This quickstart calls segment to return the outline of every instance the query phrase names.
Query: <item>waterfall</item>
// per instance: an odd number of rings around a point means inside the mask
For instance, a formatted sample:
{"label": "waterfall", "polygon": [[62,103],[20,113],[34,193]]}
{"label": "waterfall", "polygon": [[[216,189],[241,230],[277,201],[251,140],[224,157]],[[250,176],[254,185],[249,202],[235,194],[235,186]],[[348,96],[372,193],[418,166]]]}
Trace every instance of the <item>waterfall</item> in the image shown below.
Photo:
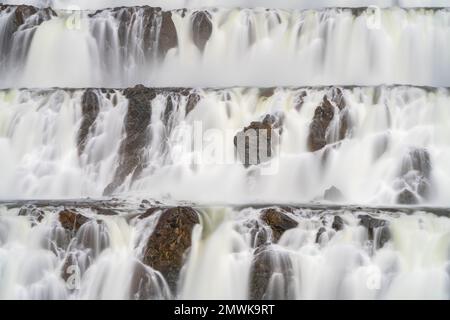
{"label": "waterfall", "polygon": [[[324,96],[331,96],[335,88],[275,88],[269,93],[265,90],[236,88],[224,89],[148,89],[150,96],[142,95],[148,105],[140,107],[133,106],[123,90],[6,90],[0,92],[0,149],[2,154],[0,170],[0,194],[3,199],[100,197],[104,195],[149,194],[160,200],[194,201],[200,203],[240,203],[288,203],[325,202],[324,192],[333,186],[342,192],[341,203],[378,205],[404,203],[402,194],[406,191],[412,196],[411,202],[437,206],[449,206],[450,180],[446,170],[450,156],[448,124],[450,96],[448,90],[402,86],[386,87],[341,87],[346,106],[328,127],[327,146],[313,153],[308,145],[311,124]],[[282,130],[276,156],[267,165],[266,172],[254,167],[245,168],[235,154],[233,138],[239,130],[256,120],[261,120],[268,115],[273,115],[282,120]],[[340,141],[331,133],[344,123],[347,129]],[[97,108],[95,112],[82,111],[88,107]],[[126,126],[129,121],[135,121],[133,127]],[[139,121],[147,115],[147,121]]]}
{"label": "waterfall", "polygon": [[352,299],[449,299],[449,282],[448,260],[450,219],[423,212],[413,214],[380,212],[367,215],[367,211],[338,210],[333,212],[321,209],[292,209],[288,214],[297,226],[285,232],[276,244],[264,244],[255,249],[254,230],[265,233],[272,238],[271,229],[263,224],[259,214],[266,209],[246,208],[240,209],[212,207],[198,209],[203,221],[193,229],[192,244],[176,289],[172,293],[160,273],[141,263],[142,247],[159,218],[159,212],[143,218],[138,208],[123,208],[123,204],[114,208],[116,215],[106,215],[88,207],[76,210],[90,219],[75,232],[59,222],[64,212],[61,207],[27,205],[21,208],[2,207],[0,218],[0,298],[39,299],[146,299],[179,298],[204,299]]}
{"label": "waterfall", "polygon": [[[450,48],[447,39],[450,35],[450,12],[446,9],[340,9],[303,10],[261,9],[222,9],[162,11],[148,7],[109,9],[101,11],[60,11],[35,27],[29,50],[20,56],[25,69],[20,79],[2,79],[0,85],[5,88],[20,87],[126,87],[142,84],[155,87],[192,86],[212,87],[245,86],[373,85],[396,84],[447,86],[450,82]],[[7,20],[8,11],[0,13],[0,27]],[[22,47],[23,41],[13,42],[12,48]],[[8,63],[6,73],[13,73]],[[15,32],[8,37],[18,37]],[[2,56],[7,47],[2,47]]]}
{"label": "waterfall", "polygon": [[0,4],[0,271],[0,299],[112,299],[116,300],[225,299],[275,300],[308,299],[450,299],[450,41],[450,9],[446,0],[322,0],[318,1],[294,0],[136,0],[132,1],[6,0]]}

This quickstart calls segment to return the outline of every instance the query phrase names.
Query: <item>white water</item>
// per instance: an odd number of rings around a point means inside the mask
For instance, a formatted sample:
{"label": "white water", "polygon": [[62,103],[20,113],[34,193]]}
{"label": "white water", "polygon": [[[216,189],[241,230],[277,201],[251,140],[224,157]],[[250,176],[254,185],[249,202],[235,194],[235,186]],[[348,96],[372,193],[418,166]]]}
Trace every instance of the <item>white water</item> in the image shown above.
{"label": "white water", "polygon": [[[125,48],[120,48],[118,22],[111,11],[105,11],[89,19],[86,12],[72,14],[59,11],[58,16],[38,26],[26,59],[19,59],[18,63],[26,66],[20,78],[2,77],[0,84],[2,88],[67,86],[72,87],[128,87],[140,83],[150,86],[245,86],[360,85],[405,84],[439,86],[450,86],[450,80],[450,13],[447,9],[435,10],[390,8],[377,11],[369,10],[355,17],[349,9],[328,9],[320,11],[245,9],[224,9],[208,10],[212,17],[212,34],[203,53],[192,42],[192,10],[183,16],[183,11],[172,11],[172,18],[176,26],[178,46],[170,50],[163,61],[158,61],[148,52],[142,50],[142,14],[136,12],[136,22],[126,27],[133,35],[127,39]],[[151,40],[157,43],[158,33],[154,33]],[[2,62],[2,68],[10,68]],[[0,13],[0,27],[3,18]]]}
{"label": "white water", "polygon": [[[18,209],[7,209],[2,206],[0,217],[0,299],[135,299],[154,298],[221,299],[245,299],[249,297],[252,262],[255,250],[249,237],[251,226],[258,222],[258,210],[248,209],[238,211],[228,208],[212,208],[202,210],[202,224],[194,228],[192,247],[188,253],[176,294],[172,296],[158,272],[140,264],[142,243],[147,239],[146,230],[151,230],[157,220],[158,215],[142,220],[133,219],[128,222],[127,216],[99,216],[89,209],[78,209],[82,214],[98,219],[83,225],[67,247],[62,240],[67,235],[56,220],[58,208],[44,208],[45,218],[36,225],[30,216],[18,216]],[[409,216],[402,214],[382,214],[377,217],[390,221],[391,240],[377,250],[368,239],[367,229],[358,225],[357,215],[345,211],[335,212],[344,219],[346,225],[343,230],[337,232],[330,227],[333,215],[305,210],[297,210],[290,216],[299,222],[299,226],[286,232],[277,245],[272,245],[278,254],[285,256],[291,266],[288,271],[274,273],[264,297],[299,299],[450,299],[449,253],[450,247],[450,219],[419,212]],[[67,266],[72,266],[77,276],[65,281],[60,277]],[[323,216],[326,230],[319,243],[314,242]],[[147,284],[149,291],[141,290],[139,295],[135,283],[140,281]],[[289,283],[286,296],[277,295],[278,289],[284,290],[284,283]],[[76,256],[76,262],[67,265],[64,260],[69,256]],[[275,254],[271,259],[275,264],[277,259]]]}
{"label": "white water", "polygon": [[[277,89],[274,95],[268,98],[261,97],[257,89],[197,90],[201,102],[185,117],[187,97],[163,90],[152,102],[152,119],[149,127],[138,132],[143,135],[151,134],[152,138],[146,138],[145,147],[140,154],[144,169],[132,182],[131,174],[115,192],[169,200],[183,200],[203,203],[296,202],[323,201],[324,191],[332,186],[339,188],[344,196],[341,202],[380,205],[397,203],[397,196],[405,188],[413,192],[417,191],[418,171],[401,172],[410,151],[417,149],[425,150],[429,155],[431,165],[429,198],[419,198],[421,204],[449,206],[450,202],[450,176],[447,169],[450,158],[449,106],[450,98],[448,90],[440,89],[430,91],[413,87],[348,88],[343,90],[351,125],[347,138],[329,149],[327,160],[323,161],[324,149],[314,153],[308,151],[307,140],[314,111],[330,89]],[[128,107],[128,101],[118,90],[108,99],[105,94],[100,94],[100,111],[83,154],[78,155],[77,138],[82,119],[81,106],[82,90],[73,91],[53,90],[46,91],[12,90],[0,92],[0,180],[0,194],[3,199],[101,197],[105,188],[112,182],[120,160],[119,147],[125,136],[124,121]],[[253,121],[262,120],[266,114],[285,115],[278,156],[258,170],[255,166],[247,169],[234,158],[233,136]],[[175,108],[167,126],[163,121],[167,95],[171,95]],[[302,106],[297,110],[299,95],[306,90],[307,95]],[[332,139],[332,131],[340,125],[336,120],[329,130],[328,139]]]}

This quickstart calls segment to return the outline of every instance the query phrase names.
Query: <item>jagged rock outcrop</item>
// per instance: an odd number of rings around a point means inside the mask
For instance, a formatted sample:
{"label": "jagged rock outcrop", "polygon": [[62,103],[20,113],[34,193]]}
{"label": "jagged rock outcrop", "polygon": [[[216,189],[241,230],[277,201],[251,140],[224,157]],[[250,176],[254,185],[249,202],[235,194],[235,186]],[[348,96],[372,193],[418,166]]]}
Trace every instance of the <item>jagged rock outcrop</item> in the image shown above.
{"label": "jagged rock outcrop", "polygon": [[190,92],[188,95],[188,100],[186,105],[186,109],[185,111],[187,116],[191,111],[193,111],[201,99],[200,95],[198,93],[194,92]]}
{"label": "jagged rock outcrop", "polygon": [[100,15],[106,10],[110,10],[112,15],[119,21],[118,34],[120,43],[123,48],[130,48],[136,40],[135,38],[137,34],[132,32],[137,29],[142,32],[140,35],[141,47],[146,56],[150,57],[154,54],[163,59],[169,50],[178,46],[178,38],[176,28],[172,18],[172,13],[169,11],[164,11],[158,7],[142,6],[140,7],[120,7],[112,9],[99,10],[88,16],[92,17]]}
{"label": "jagged rock outcrop", "polygon": [[213,28],[211,20],[211,17],[209,13],[205,11],[197,11],[192,16],[193,21],[192,22],[192,31],[193,41],[195,45],[199,48],[199,50],[203,52],[206,45],[211,36]]}
{"label": "jagged rock outcrop", "polygon": [[292,273],[292,263],[287,253],[275,249],[270,245],[265,245],[256,249],[254,255],[250,272],[250,299],[254,300],[279,299],[288,299],[293,297],[290,288]]}
{"label": "jagged rock outcrop", "polygon": [[273,241],[277,242],[286,231],[297,227],[299,223],[290,217],[280,209],[270,208],[271,209],[266,209],[262,212],[261,216],[261,220],[265,223],[270,227],[272,231]]}
{"label": "jagged rock outcrop", "polygon": [[343,219],[339,216],[335,215],[333,219],[332,228],[337,231],[340,231],[344,229],[345,224]]}
{"label": "jagged rock outcrop", "polygon": [[[0,53],[0,60],[5,64],[19,63],[18,67],[23,67],[27,52],[36,29],[31,29],[56,16],[56,13],[50,8],[37,9],[36,7],[25,5],[12,6],[8,5],[0,5],[0,11],[11,12],[8,23],[3,26],[2,33],[2,41]],[[19,30],[27,30],[27,38],[19,38]]]}
{"label": "jagged rock outcrop", "polygon": [[134,178],[142,171],[144,160],[142,156],[142,151],[148,143],[150,138],[147,129],[151,120],[151,102],[156,96],[155,89],[147,88],[141,85],[132,88],[126,89],[123,94],[129,99],[128,111],[125,120],[125,127],[126,137],[122,142],[119,150],[120,158],[114,180],[105,188],[104,195],[111,195],[124,181],[132,173]]}
{"label": "jagged rock outcrop", "polygon": [[419,203],[421,199],[426,199],[430,196],[431,180],[431,174],[432,166],[430,154],[427,149],[413,148],[407,154],[402,161],[399,177],[401,180],[400,185],[402,188],[397,197],[397,202],[400,204],[410,205]]}
{"label": "jagged rock outcrop", "polygon": [[187,207],[174,207],[166,210],[162,213],[153,232],[148,240],[143,257],[143,263],[162,273],[171,289],[175,290],[180,271],[183,265],[185,252],[190,248],[192,231],[195,225],[200,223],[198,215],[194,209]]}
{"label": "jagged rock outcrop", "polygon": [[88,89],[83,93],[81,106],[83,117],[78,134],[77,145],[78,143],[78,152],[80,156],[83,152],[87,142],[88,135],[94,128],[95,121],[99,113],[100,109],[99,105],[100,103],[96,89]]}
{"label": "jagged rock outcrop", "polygon": [[52,17],[58,15],[50,8],[44,8],[40,9],[33,6],[27,5],[16,5],[18,6],[10,5],[0,5],[0,12],[8,10],[14,11],[11,22],[14,27],[13,33],[21,26],[25,24],[30,17],[34,16],[33,22],[32,20],[29,27],[36,26],[47,20],[48,20]]}
{"label": "jagged rock outcrop", "polygon": [[[368,239],[371,241],[375,241],[375,247],[380,248],[391,239],[391,234],[388,226],[389,224],[387,221],[375,218],[369,215],[359,215],[358,217],[360,220],[360,225],[364,226],[368,231]],[[378,232],[376,232],[377,230],[378,228]]]}
{"label": "jagged rock outcrop", "polygon": [[34,226],[41,222],[45,216],[45,215],[44,211],[36,207],[31,205],[32,206],[23,206],[19,211],[18,215],[21,216],[25,216],[30,218],[31,220],[32,226]]}
{"label": "jagged rock outcrop", "polygon": [[274,155],[276,146],[278,145],[279,139],[279,131],[281,135],[282,121],[282,116],[266,115],[262,121],[251,122],[249,126],[245,127],[242,131],[238,132],[234,138],[234,144],[239,158],[246,168],[252,165],[257,165],[261,163],[269,161]]}
{"label": "jagged rock outcrop", "polygon": [[[342,91],[338,88],[334,88],[329,95],[325,95],[321,104],[316,108],[312,122],[310,125],[310,130],[308,138],[308,149],[313,152],[323,149],[327,144],[339,141],[345,138],[350,126],[350,120],[346,108],[346,103]],[[340,116],[338,132],[330,132],[330,125],[335,116]],[[335,115],[335,105],[338,109],[339,113]]]}
{"label": "jagged rock outcrop", "polygon": [[89,221],[89,220],[90,219],[83,215],[76,212],[75,210],[66,209],[59,212],[59,221],[62,227],[68,231],[75,233],[80,229],[82,225],[83,225]]}

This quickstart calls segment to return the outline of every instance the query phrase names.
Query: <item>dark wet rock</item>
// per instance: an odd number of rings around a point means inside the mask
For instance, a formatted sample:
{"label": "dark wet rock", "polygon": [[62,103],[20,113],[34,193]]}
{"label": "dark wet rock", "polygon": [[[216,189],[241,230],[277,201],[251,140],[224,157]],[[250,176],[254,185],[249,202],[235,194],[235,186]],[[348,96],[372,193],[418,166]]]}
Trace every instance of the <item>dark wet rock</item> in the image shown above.
{"label": "dark wet rock", "polygon": [[344,229],[345,224],[343,219],[339,216],[335,215],[333,219],[332,228],[337,231],[340,231]]}
{"label": "dark wet rock", "polygon": [[62,210],[59,214],[59,221],[62,227],[67,230],[76,233],[81,227],[81,226],[89,221],[89,218],[76,212],[75,210],[65,209],[66,210]]}
{"label": "dark wet rock", "polygon": [[388,226],[383,226],[375,235],[375,240],[376,248],[381,248],[388,242],[392,239],[392,234]]}
{"label": "dark wet rock", "polygon": [[382,227],[387,225],[387,221],[379,219],[372,217],[369,215],[359,215],[358,217],[360,220],[360,224],[366,228],[368,229],[372,229]]}
{"label": "dark wet rock", "polygon": [[305,91],[303,91],[299,93],[296,99],[295,108],[298,111],[300,111],[304,103],[304,100],[307,95],[307,92]]}
{"label": "dark wet rock", "polygon": [[334,186],[333,186],[324,191],[324,199],[328,201],[341,201],[345,198],[344,197],[342,193],[339,189]]}
{"label": "dark wet rock", "polygon": [[58,15],[50,8],[44,8],[40,9],[32,6],[26,5],[11,6],[7,5],[0,5],[0,11],[9,10],[14,10],[14,15],[11,17],[13,18],[12,22],[14,25],[16,30],[21,26],[29,22],[28,20],[30,17],[34,16],[35,19],[29,23],[30,27],[39,25],[43,22],[50,19],[52,17]]}
{"label": "dark wet rock", "polygon": [[94,128],[95,121],[100,111],[98,94],[95,89],[87,89],[83,94],[81,107],[83,116],[82,122],[78,134],[78,153],[82,154],[86,146],[87,140],[89,134]]}
{"label": "dark wet rock", "polygon": [[192,17],[193,18],[192,25],[193,43],[198,47],[200,51],[203,51],[207,43],[211,36],[213,28],[212,26],[211,17],[209,13],[205,11],[198,11],[193,14]]}
{"label": "dark wet rock", "polygon": [[[308,147],[311,152],[314,152],[323,149],[327,144],[339,141],[345,138],[350,127],[350,118],[347,111],[345,99],[342,92],[339,88],[334,88],[329,95],[325,95],[321,104],[316,109],[310,127],[310,131],[308,137]],[[336,115],[340,117],[338,137],[331,138],[328,134],[329,127],[335,115],[335,111],[334,106],[338,108],[340,114]]]}
{"label": "dark wet rock", "polygon": [[175,106],[179,105],[176,103],[178,102],[174,102],[175,98],[170,95],[166,97],[166,106],[163,117],[163,122],[166,127],[168,125],[170,118],[172,115],[175,109]]}
{"label": "dark wet rock", "polygon": [[31,218],[32,225],[35,226],[36,224],[41,222],[45,216],[45,215],[44,211],[34,206],[23,206],[19,211],[18,215],[21,216],[25,216]]}
{"label": "dark wet rock", "polygon": [[277,242],[286,231],[297,227],[299,223],[281,211],[273,208],[270,209],[267,209],[262,212],[261,216],[261,220],[263,221],[271,228],[274,242]]}
{"label": "dark wet rock", "polygon": [[178,46],[178,38],[176,28],[172,19],[172,12],[162,12],[162,18],[161,27],[159,37],[159,46],[158,51],[161,56],[165,56],[169,50]]}
{"label": "dark wet rock", "polygon": [[334,116],[334,108],[328,99],[325,96],[322,104],[317,107],[314,115],[313,120],[310,126],[310,132],[308,138],[308,147],[310,151],[314,152],[319,150],[326,146],[327,142],[326,137],[327,130]]}
{"label": "dark wet rock", "polygon": [[135,264],[130,284],[130,294],[129,298],[135,300],[154,300],[163,298],[168,300],[170,297],[170,291],[167,287],[163,278],[159,274],[154,273],[141,263],[137,261]]}
{"label": "dark wet rock", "polygon": [[290,285],[292,276],[292,263],[287,253],[280,251],[269,245],[256,248],[250,272],[250,299],[254,300],[281,299],[287,299],[292,298],[292,294]]}
{"label": "dark wet rock", "polygon": [[[17,67],[23,67],[33,36],[37,28],[34,28],[45,21],[50,19],[57,14],[50,8],[39,9],[32,6],[22,5],[17,6],[1,5],[0,3],[0,11],[10,12],[9,19],[3,26],[1,31],[3,40],[1,44],[0,61],[4,64],[15,64],[17,61],[21,64]],[[24,38],[19,38],[19,32],[24,30],[27,30],[27,36]],[[16,42],[20,39],[20,43]]]}
{"label": "dark wet rock", "polygon": [[266,88],[260,89],[260,94],[259,92],[260,97],[267,98],[269,98],[274,95],[276,88],[274,87],[268,87],[270,88]]}
{"label": "dark wet rock", "polygon": [[403,158],[399,176],[404,183],[403,189],[398,195],[397,200],[399,204],[416,204],[420,202],[419,198],[426,199],[430,197],[432,162],[428,150],[421,148],[412,148]]}
{"label": "dark wet rock", "polygon": [[188,100],[186,106],[186,115],[188,115],[197,105],[200,100],[201,99],[199,94],[195,93],[190,93],[188,96]]}
{"label": "dark wet rock", "polygon": [[138,216],[138,219],[141,220],[145,219],[151,216],[155,213],[163,209],[159,208],[160,207],[153,207],[146,210],[146,211]]}
{"label": "dark wet rock", "polygon": [[398,204],[407,205],[414,205],[419,203],[419,199],[417,197],[414,193],[407,189],[402,190],[397,197],[397,202]]}
{"label": "dark wet rock", "polygon": [[185,252],[191,247],[191,241],[192,231],[195,225],[200,223],[198,215],[192,208],[186,207],[175,207],[166,210],[162,213],[154,230],[148,240],[143,258],[143,262],[154,269],[161,272],[172,290],[175,290],[180,271],[183,265]]}
{"label": "dark wet rock", "polygon": [[369,215],[359,215],[358,217],[360,220],[360,225],[364,226],[368,231],[368,240],[376,242],[376,247],[379,248],[383,247],[385,243],[391,239],[391,235],[390,231],[388,227],[389,223],[385,220],[375,218]]}
{"label": "dark wet rock", "polygon": [[282,118],[272,115],[266,115],[262,121],[258,121],[252,122],[249,126],[245,127],[242,131],[238,132],[234,138],[234,145],[240,159],[246,168],[252,165],[257,165],[261,163],[269,161],[273,156],[276,147],[278,143],[279,136],[275,129],[281,129],[282,123]]}
{"label": "dark wet rock", "polygon": [[126,137],[122,142],[119,150],[120,158],[114,180],[105,188],[104,195],[110,195],[121,185],[131,173],[134,177],[138,176],[142,170],[144,164],[143,151],[145,147],[150,141],[150,137],[147,129],[151,120],[151,102],[156,97],[156,93],[154,89],[147,88],[141,85],[127,89],[123,92],[129,101],[128,111],[125,120],[125,127]]}
{"label": "dark wet rock", "polygon": [[[157,56],[163,59],[169,50],[178,46],[178,38],[176,28],[172,19],[172,13],[169,11],[162,11],[159,7],[142,6],[140,7],[119,7],[112,9],[108,9],[118,22],[118,36],[121,47],[126,48],[130,47],[136,40],[135,38],[136,34],[132,33],[134,24],[139,24],[139,28],[143,30],[142,38],[137,40],[143,41],[141,46],[147,57],[152,57]],[[99,10],[89,15],[91,18],[102,14],[103,10]]]}
{"label": "dark wet rock", "polygon": [[111,216],[115,216],[119,214],[115,211],[109,208],[95,207],[94,208],[95,210],[98,215]]}
{"label": "dark wet rock", "polygon": [[317,233],[315,242],[318,243],[320,243],[321,238],[324,233],[326,232],[326,228],[322,227],[320,227]]}

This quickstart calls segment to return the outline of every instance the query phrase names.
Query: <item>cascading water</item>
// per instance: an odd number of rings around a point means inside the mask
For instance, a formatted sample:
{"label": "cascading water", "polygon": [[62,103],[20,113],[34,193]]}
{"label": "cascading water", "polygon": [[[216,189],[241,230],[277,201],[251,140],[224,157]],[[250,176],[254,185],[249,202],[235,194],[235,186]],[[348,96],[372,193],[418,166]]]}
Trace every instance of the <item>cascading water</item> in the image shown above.
{"label": "cascading water", "polygon": [[[0,163],[0,299],[450,299],[450,176],[447,169],[450,162],[450,11],[442,1],[291,1],[252,1],[93,1],[35,0],[26,5],[14,0],[0,5]],[[380,7],[358,8],[374,4]]]}
{"label": "cascading water", "polygon": [[[142,95],[148,104],[143,107],[132,105],[122,90],[16,90],[2,91],[0,95],[0,148],[2,155],[0,170],[0,193],[3,199],[100,197],[104,195],[147,194],[160,199],[206,203],[251,203],[259,202],[288,203],[324,201],[324,192],[331,187],[339,188],[343,195],[339,202],[377,205],[402,203],[401,194],[406,190],[413,193],[414,203],[442,206],[449,206],[450,178],[446,171],[450,156],[449,112],[450,96],[448,90],[411,87],[358,87],[337,89],[343,93],[345,106],[329,125],[327,140],[328,145],[316,152],[311,152],[308,141],[311,137],[310,128],[317,107],[321,105],[324,96],[331,97],[336,88],[279,88],[270,93],[256,89],[187,90],[183,92],[176,89],[147,89],[152,97]],[[262,171],[255,167],[245,168],[235,154],[233,138],[239,130],[254,121],[264,119],[267,115],[277,116],[282,123],[277,155]],[[341,138],[332,132],[345,125],[346,130]],[[82,109],[98,108],[94,115]],[[94,102],[89,105],[85,98],[92,95]],[[136,121],[133,127],[127,126],[128,121]],[[421,190],[420,182],[430,190]],[[148,121],[140,121],[146,114]]]}
{"label": "cascading water", "polygon": [[158,211],[147,217],[142,208],[114,207],[115,215],[99,214],[100,210],[77,208],[78,212],[90,218],[80,226],[76,223],[72,225],[60,217],[67,213],[59,207],[26,206],[21,209],[3,207],[0,219],[0,298],[43,299],[159,299],[164,298],[213,299],[401,299],[449,299],[450,280],[448,259],[450,219],[423,212],[408,215],[404,213],[374,212],[369,215],[363,210],[290,209],[285,218],[294,224],[273,245],[274,232],[259,216],[270,209],[198,208],[203,221],[192,230],[192,244],[175,291],[171,292],[162,275],[141,262],[148,235],[155,227],[161,213]]}
{"label": "cascading water", "polygon": [[[25,69],[20,79],[3,78],[0,83],[1,87],[128,87],[141,83],[148,86],[207,86],[264,86],[413,84],[420,85],[447,86],[450,82],[450,48],[447,40],[450,36],[450,12],[446,9],[408,9],[392,8],[375,10],[345,9],[302,10],[230,9],[188,10],[162,11],[145,7],[111,9],[95,12],[74,12],[60,11],[49,20],[37,26],[26,59],[22,59]],[[9,13],[0,13],[0,22],[7,19],[1,17]]]}

